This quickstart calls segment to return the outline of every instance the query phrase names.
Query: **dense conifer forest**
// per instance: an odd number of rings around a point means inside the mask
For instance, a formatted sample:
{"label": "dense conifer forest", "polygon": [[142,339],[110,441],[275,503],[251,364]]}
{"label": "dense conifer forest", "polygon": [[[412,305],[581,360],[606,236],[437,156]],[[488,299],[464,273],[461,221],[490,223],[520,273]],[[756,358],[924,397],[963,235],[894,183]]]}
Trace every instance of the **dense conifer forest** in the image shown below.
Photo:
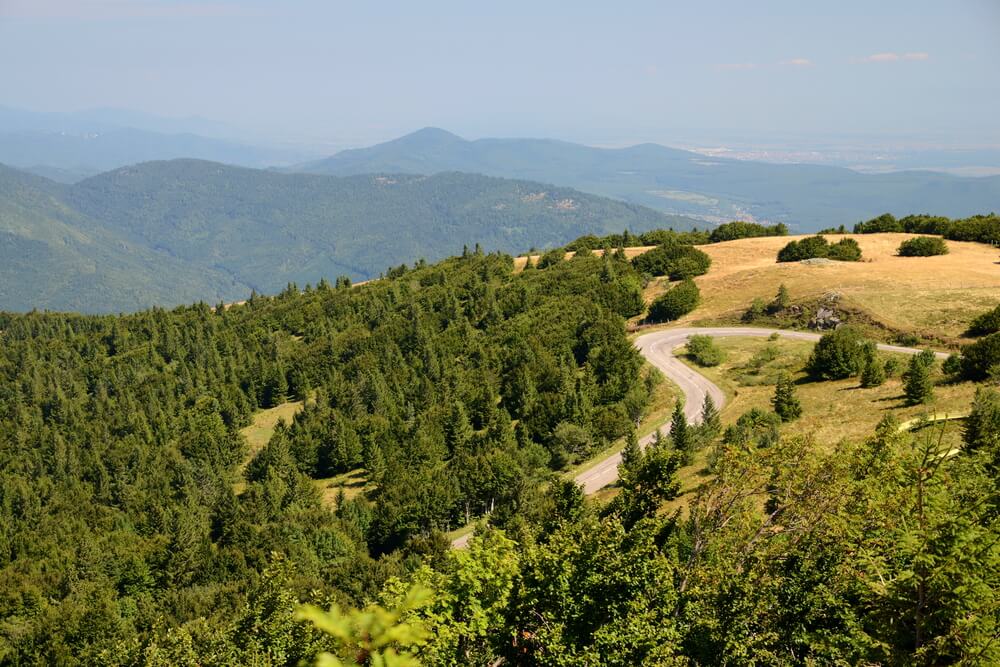
{"label": "dense conifer forest", "polygon": [[[754,407],[723,430],[715,404],[705,401],[702,425],[689,425],[678,402],[670,425],[642,450],[634,431],[662,378],[647,369],[626,334],[625,320],[644,313],[643,278],[621,252],[554,259],[514,274],[512,258],[475,249],[437,264],[395,267],[384,280],[353,288],[345,278],[229,307],[202,304],[115,317],[41,313],[0,317],[0,663],[25,665],[307,665],[325,651],[345,664],[430,665],[991,664],[1000,660],[999,400],[997,334],[988,332],[956,358],[954,371],[982,384],[963,427],[948,423],[907,431],[888,416],[866,440],[825,446],[781,432],[802,411],[788,377],[772,402],[779,415]],[[617,495],[595,503],[560,472],[616,442],[624,442]],[[303,408],[255,452],[239,432],[259,411],[297,401]],[[839,345],[860,360],[871,345],[845,331],[826,337],[810,362],[818,378],[844,355],[823,355]],[[697,452],[707,452],[707,475],[682,500],[679,472]],[[363,480],[361,492],[325,498],[320,481],[348,473]],[[466,549],[453,549],[446,533],[472,521],[480,525]],[[961,427],[960,448],[944,435]]]}

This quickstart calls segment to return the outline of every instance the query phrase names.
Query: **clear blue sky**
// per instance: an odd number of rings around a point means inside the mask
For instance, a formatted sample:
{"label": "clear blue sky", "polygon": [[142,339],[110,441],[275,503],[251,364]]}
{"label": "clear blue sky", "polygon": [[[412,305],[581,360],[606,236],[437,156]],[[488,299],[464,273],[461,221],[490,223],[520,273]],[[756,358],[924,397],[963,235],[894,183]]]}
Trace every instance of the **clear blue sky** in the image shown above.
{"label": "clear blue sky", "polygon": [[256,131],[260,137],[352,144],[391,137],[429,124],[469,136],[547,136],[595,142],[668,140],[696,131],[767,136],[782,133],[928,137],[997,143],[1000,133],[1000,0],[838,0],[834,2],[781,1],[615,2],[476,1],[342,2],[335,0],[225,1],[197,0],[0,0],[0,104],[39,110],[80,110],[99,107],[127,108],[169,115],[200,115]]}

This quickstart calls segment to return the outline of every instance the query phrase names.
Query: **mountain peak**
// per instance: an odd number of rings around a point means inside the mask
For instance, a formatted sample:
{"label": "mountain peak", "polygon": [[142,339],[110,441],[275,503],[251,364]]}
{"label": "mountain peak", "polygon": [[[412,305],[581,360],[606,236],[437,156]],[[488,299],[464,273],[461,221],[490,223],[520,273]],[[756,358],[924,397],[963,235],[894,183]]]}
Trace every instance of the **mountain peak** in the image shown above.
{"label": "mountain peak", "polygon": [[466,143],[466,140],[446,130],[435,127],[425,127],[416,131],[406,135],[388,143],[427,146],[432,145],[447,144]]}

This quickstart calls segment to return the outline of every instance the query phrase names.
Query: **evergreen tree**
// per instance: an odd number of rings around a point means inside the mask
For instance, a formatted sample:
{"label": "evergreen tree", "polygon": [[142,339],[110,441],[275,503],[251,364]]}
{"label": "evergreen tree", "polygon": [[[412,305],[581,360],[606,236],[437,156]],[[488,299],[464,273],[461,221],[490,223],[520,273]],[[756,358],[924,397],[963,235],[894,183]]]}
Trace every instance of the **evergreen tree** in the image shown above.
{"label": "evergreen tree", "polygon": [[716,438],[721,432],[721,421],[719,411],[715,403],[710,394],[706,393],[701,412],[701,426],[705,431],[709,438]]}
{"label": "evergreen tree", "polygon": [[686,415],[685,416],[682,399],[678,399],[675,403],[675,405],[672,415],[670,429],[670,437],[674,448],[681,453],[686,462],[690,462],[693,452],[693,444]]}
{"label": "evergreen tree", "polygon": [[885,364],[876,355],[871,355],[866,361],[863,368],[861,376],[861,386],[867,388],[879,386],[883,384],[886,379]]}
{"label": "evergreen tree", "polygon": [[794,420],[801,416],[802,412],[801,403],[796,395],[794,383],[790,375],[783,373],[779,376],[772,401],[772,405],[775,413],[785,422]]}
{"label": "evergreen tree", "polygon": [[643,463],[643,452],[640,446],[635,429],[634,428],[629,431],[626,442],[621,454],[621,461],[618,466],[619,476],[622,481],[627,484],[634,476]]}
{"label": "evergreen tree", "polygon": [[929,402],[933,399],[933,382],[931,376],[931,369],[934,357],[932,352],[928,360],[928,356],[921,353],[911,357],[908,368],[904,376],[904,392],[910,406]]}

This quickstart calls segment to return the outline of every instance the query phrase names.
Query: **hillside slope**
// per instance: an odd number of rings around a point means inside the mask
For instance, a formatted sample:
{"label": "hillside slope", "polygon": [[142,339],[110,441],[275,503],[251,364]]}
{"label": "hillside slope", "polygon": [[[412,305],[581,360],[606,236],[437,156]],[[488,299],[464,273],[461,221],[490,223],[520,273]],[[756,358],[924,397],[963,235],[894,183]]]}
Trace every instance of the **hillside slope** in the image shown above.
{"label": "hillside slope", "polygon": [[919,210],[948,216],[965,216],[994,209],[1000,199],[1000,177],[964,178],[939,173],[919,171],[872,175],[837,167],[773,164],[716,158],[648,143],[614,150],[543,139],[482,139],[470,142],[440,129],[428,128],[404,137],[368,148],[344,151],[326,159],[299,166],[300,171],[340,175],[377,172],[429,173],[456,170],[557,183],[647,206],[672,214],[691,215],[714,221],[724,221],[745,214],[769,221],[783,222],[802,232],[864,220],[886,211],[904,214]]}
{"label": "hillside slope", "polygon": [[46,308],[102,312],[137,309],[152,304],[172,305],[189,301],[222,299],[245,293],[246,288],[219,271],[195,266],[139,244],[132,243],[66,203],[67,189],[49,180],[0,166],[0,310],[21,311]]}
{"label": "hillside slope", "polygon": [[479,243],[487,250],[511,251],[561,244],[581,234],[667,227],[673,220],[651,209],[543,184],[453,173],[430,176],[362,176],[343,178],[262,171],[194,160],[144,163],[102,174],[69,187],[10,169],[3,170],[3,230],[11,236],[2,250],[5,278],[0,309],[25,310],[35,307],[103,312],[194,301],[244,298],[253,290],[276,293],[290,282],[304,284],[348,274],[354,280],[372,278],[392,266],[422,257],[433,261]]}

